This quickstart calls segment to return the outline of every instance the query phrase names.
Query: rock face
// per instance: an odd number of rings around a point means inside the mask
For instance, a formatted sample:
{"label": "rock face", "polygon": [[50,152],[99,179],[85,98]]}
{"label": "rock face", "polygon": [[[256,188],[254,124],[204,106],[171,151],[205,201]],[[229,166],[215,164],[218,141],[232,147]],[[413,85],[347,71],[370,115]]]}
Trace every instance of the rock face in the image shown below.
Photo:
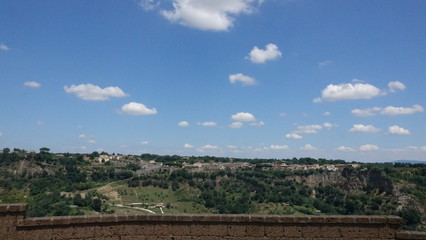
{"label": "rock face", "polygon": [[306,184],[311,187],[322,185],[332,185],[340,188],[347,191],[363,190],[369,187],[375,188],[387,193],[393,193],[393,186],[392,182],[387,179],[385,173],[381,171],[373,169],[356,169],[348,167],[349,168],[340,169],[333,171],[326,172],[313,174],[307,177],[295,176],[289,177],[289,178],[302,183]]}

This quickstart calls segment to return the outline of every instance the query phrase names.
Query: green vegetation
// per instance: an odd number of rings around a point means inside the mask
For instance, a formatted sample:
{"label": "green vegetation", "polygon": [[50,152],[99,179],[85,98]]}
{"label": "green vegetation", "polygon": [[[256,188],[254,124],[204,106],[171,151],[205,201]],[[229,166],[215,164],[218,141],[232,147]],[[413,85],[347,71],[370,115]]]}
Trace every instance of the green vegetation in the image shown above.
{"label": "green vegetation", "polygon": [[20,149],[11,150],[6,148],[0,153],[0,202],[24,202],[29,204],[28,216],[49,216],[89,214],[94,212],[107,213],[185,213],[255,214],[317,214],[398,215],[404,218],[404,229],[425,230],[426,188],[426,165],[422,164],[391,163],[379,164],[346,163],[342,160],[331,160],[306,158],[294,159],[240,159],[220,158],[207,156],[199,157],[162,156],[150,154],[144,154],[140,156],[121,156],[115,160],[112,154],[110,160],[97,160],[101,156],[107,156],[106,152],[86,154],[52,154],[48,148],[41,148],[39,153],[30,153]]}

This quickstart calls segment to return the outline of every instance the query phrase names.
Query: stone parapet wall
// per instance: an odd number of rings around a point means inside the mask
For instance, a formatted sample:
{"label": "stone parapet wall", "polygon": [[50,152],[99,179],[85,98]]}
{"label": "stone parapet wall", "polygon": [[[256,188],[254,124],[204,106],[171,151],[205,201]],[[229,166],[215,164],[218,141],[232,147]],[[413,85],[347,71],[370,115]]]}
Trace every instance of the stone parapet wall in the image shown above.
{"label": "stone parapet wall", "polygon": [[344,240],[357,239],[425,239],[423,233],[400,231],[401,218],[392,216],[319,216],[297,215],[158,215],[100,215],[29,218],[25,218],[26,204],[9,204],[0,206],[0,239],[11,240],[23,240],[27,239],[36,240],[54,239],[83,240],[156,240],[164,239],[173,240],[207,239],[248,240],[260,239],[265,240],[292,239],[340,239]]}

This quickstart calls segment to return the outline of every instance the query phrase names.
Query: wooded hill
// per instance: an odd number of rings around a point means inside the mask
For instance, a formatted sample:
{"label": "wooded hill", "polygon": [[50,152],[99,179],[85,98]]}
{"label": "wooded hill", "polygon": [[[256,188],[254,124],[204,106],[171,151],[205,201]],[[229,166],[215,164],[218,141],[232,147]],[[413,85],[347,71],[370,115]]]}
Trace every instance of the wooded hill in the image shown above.
{"label": "wooded hill", "polygon": [[404,228],[408,229],[425,230],[426,188],[426,164],[390,163],[347,163],[342,160],[333,160],[306,158],[280,159],[235,159],[206,156],[200,157],[164,156],[145,154],[138,156],[101,153],[94,152],[89,154],[51,154],[48,148],[43,148],[37,153],[16,149],[12,150],[5,148],[0,154],[0,203],[24,202],[29,204],[28,215],[36,216],[81,215],[91,213],[133,212],[146,213],[171,213],[288,214],[399,215],[405,219]]}

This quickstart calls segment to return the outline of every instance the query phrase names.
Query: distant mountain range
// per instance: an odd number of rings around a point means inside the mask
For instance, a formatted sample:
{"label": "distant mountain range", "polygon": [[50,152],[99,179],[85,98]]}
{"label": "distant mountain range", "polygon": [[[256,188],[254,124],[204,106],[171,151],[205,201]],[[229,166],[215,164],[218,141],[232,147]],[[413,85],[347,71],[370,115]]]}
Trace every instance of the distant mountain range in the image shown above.
{"label": "distant mountain range", "polygon": [[391,162],[394,163],[403,163],[418,164],[426,164],[426,161],[412,160],[398,160]]}

